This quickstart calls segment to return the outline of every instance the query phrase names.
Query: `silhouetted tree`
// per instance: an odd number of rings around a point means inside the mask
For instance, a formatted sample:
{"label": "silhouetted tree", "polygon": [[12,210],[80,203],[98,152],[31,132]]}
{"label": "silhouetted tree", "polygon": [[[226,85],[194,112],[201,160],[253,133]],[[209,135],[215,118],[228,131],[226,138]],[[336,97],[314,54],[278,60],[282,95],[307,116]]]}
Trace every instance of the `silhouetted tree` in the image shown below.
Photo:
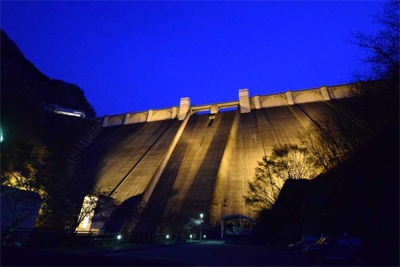
{"label": "silhouetted tree", "polygon": [[9,245],[9,239],[14,231],[21,226],[22,223],[27,220],[34,222],[38,214],[42,201],[39,194],[25,190],[23,190],[2,185],[0,193],[1,197],[1,202],[2,218],[8,225],[1,225],[8,228],[2,234],[2,244]]}
{"label": "silhouetted tree", "polygon": [[270,209],[274,204],[279,195],[281,189],[284,183],[288,179],[313,179],[320,171],[319,167],[315,167],[315,158],[309,151],[307,148],[296,145],[289,145],[285,144],[274,147],[271,156],[267,157],[265,156],[262,161],[258,162],[258,166],[256,169],[256,174],[253,181],[248,183],[249,187],[246,197],[244,195],[245,203],[259,209]]}
{"label": "silhouetted tree", "polygon": [[350,110],[344,111],[332,110],[328,117],[316,121],[311,125],[306,133],[300,135],[301,144],[315,157],[315,165],[320,167],[327,171],[328,171],[338,165],[340,165],[364,143],[366,139],[370,138],[371,130],[365,123],[356,116],[351,116]]}
{"label": "silhouetted tree", "polygon": [[394,124],[398,124],[399,114],[398,94],[399,90],[400,22],[400,8],[399,1],[387,1],[380,12],[374,16],[377,23],[381,26],[379,30],[368,33],[360,31],[354,34],[351,42],[360,47],[366,53],[362,59],[363,65],[369,69],[369,74],[356,75],[357,82],[352,86],[351,91],[354,97],[352,104],[347,104],[340,100],[341,105],[337,105],[326,118],[316,121],[311,125],[307,134],[300,137],[302,142],[317,159],[317,164],[321,166],[327,171],[342,163],[363,147],[365,143],[391,127]]}
{"label": "silhouetted tree", "polygon": [[[82,205],[72,205],[65,207],[69,209],[68,218],[65,218],[68,223],[67,228],[73,231],[87,218],[90,220],[87,222],[106,222],[110,217],[112,213],[118,206],[119,202],[111,196],[110,197],[110,192],[104,191],[97,189],[92,189],[88,195],[84,197]],[[78,211],[77,207],[81,207]]]}
{"label": "silhouetted tree", "polygon": [[399,62],[400,50],[399,46],[400,32],[400,8],[399,1],[395,0],[391,0],[386,2],[382,10],[374,16],[375,20],[381,27],[379,30],[373,32],[367,33],[360,31],[356,32],[352,38],[351,42],[355,44],[364,50],[366,54],[362,61],[364,65],[370,68],[369,79],[390,79],[394,77],[399,77]]}
{"label": "silhouetted tree", "polygon": [[112,214],[120,204],[120,202],[113,197],[112,196],[111,197],[109,192],[99,192],[99,194],[97,194],[98,199],[96,207],[94,212],[94,216],[92,219],[93,222],[101,222],[105,224]]}

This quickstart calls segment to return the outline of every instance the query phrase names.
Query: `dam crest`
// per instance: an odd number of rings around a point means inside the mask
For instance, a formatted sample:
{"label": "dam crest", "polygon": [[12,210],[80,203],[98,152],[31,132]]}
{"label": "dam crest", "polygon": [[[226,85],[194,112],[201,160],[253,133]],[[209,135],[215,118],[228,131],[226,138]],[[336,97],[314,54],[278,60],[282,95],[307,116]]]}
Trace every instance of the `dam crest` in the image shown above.
{"label": "dam crest", "polygon": [[189,110],[193,113],[204,111],[210,111],[211,114],[216,114],[222,109],[239,107],[242,113],[250,112],[251,109],[256,109],[297,104],[320,101],[328,101],[332,99],[336,99],[345,98],[351,96],[351,84],[346,85],[330,86],[331,87],[323,86],[318,88],[295,91],[288,91],[285,93],[249,97],[249,89],[243,89],[239,90],[239,100],[214,104],[201,105],[195,106],[190,106],[190,99],[186,97],[180,99],[180,106],[163,109],[151,109],[147,111],[121,114],[119,115],[105,116],[101,118],[103,127],[136,123],[175,119],[183,120]]}

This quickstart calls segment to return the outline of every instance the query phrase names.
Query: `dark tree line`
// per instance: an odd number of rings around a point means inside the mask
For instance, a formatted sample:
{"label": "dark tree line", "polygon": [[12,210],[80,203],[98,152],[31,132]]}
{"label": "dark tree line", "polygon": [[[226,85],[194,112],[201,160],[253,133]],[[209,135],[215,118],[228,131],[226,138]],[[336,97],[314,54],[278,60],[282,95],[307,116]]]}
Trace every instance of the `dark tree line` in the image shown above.
{"label": "dark tree line", "polygon": [[[288,157],[284,154],[277,154],[281,146],[275,147],[271,156],[265,158],[259,163],[254,181],[249,183],[249,191],[245,199],[247,203],[259,209],[259,231],[257,235],[277,241],[279,236],[294,234],[297,238],[301,238],[298,231],[304,231],[305,221],[313,229],[337,231],[350,228],[358,234],[377,239],[395,240],[399,233],[392,229],[391,216],[398,219],[398,208],[390,209],[399,203],[388,202],[394,197],[398,199],[398,154],[399,106],[399,45],[400,9],[398,1],[388,1],[382,11],[375,16],[375,20],[381,25],[380,30],[371,33],[357,32],[351,42],[365,50],[364,64],[369,70],[368,74],[358,75],[352,89],[353,98],[349,101],[337,101],[328,116],[312,123],[307,133],[299,136],[301,143],[300,147],[309,155],[308,167],[322,174],[320,179],[314,183],[289,183],[281,199],[279,196],[282,186],[278,186],[269,178],[279,172],[286,183],[293,178],[287,170]],[[391,237],[383,237],[370,228],[368,220],[372,220],[375,214],[382,217],[381,222],[378,218],[375,224],[387,225],[385,232],[390,233]],[[364,219],[358,227],[349,222],[343,223],[340,219],[353,218],[351,213],[357,214]],[[284,164],[282,169],[276,168],[278,157]],[[343,192],[343,196],[328,196],[332,192]],[[367,203],[373,199],[381,203],[378,209],[374,203]],[[295,225],[301,225],[300,230],[293,230]],[[391,143],[396,149],[386,149]],[[397,163],[397,171],[392,168]],[[305,174],[303,178],[313,178]],[[279,208],[273,208],[276,202]],[[350,188],[357,191],[349,192]],[[386,160],[387,166],[383,165]]]}

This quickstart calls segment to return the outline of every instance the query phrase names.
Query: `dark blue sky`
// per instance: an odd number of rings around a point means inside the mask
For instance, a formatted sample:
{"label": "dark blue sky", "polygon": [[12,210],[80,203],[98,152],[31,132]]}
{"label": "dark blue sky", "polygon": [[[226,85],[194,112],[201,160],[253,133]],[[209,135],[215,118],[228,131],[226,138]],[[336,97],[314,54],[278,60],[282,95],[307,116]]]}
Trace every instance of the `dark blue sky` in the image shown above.
{"label": "dark blue sky", "polygon": [[27,58],[49,77],[76,84],[82,88],[99,116],[177,106],[181,97],[190,97],[192,105],[238,100],[238,89],[248,88],[252,96],[352,82],[351,72],[360,67],[357,58],[362,57],[362,52],[355,46],[347,42],[355,30],[371,31],[375,27],[372,17],[385,3],[380,1],[372,2],[348,1],[328,2],[302,1],[290,2],[190,2],[186,1],[174,2],[42,2],[1,2],[1,26],[17,44]]}

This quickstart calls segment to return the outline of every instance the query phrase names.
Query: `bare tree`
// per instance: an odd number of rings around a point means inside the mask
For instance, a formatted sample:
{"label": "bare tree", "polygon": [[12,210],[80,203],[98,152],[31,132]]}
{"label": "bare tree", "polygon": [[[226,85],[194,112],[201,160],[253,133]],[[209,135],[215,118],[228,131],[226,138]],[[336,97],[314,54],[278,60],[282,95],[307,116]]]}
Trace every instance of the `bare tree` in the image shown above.
{"label": "bare tree", "polygon": [[[317,164],[327,171],[341,164],[357,151],[363,147],[365,143],[398,122],[399,61],[400,25],[400,8],[399,1],[387,1],[380,12],[374,16],[376,22],[381,26],[379,30],[369,33],[358,31],[350,41],[366,52],[362,60],[363,64],[370,68],[370,73],[366,75],[360,75],[356,77],[358,81],[352,86],[353,102],[350,106],[342,102],[333,109],[327,118],[313,122],[306,134],[301,136],[302,144],[307,147],[317,160]],[[382,97],[382,93],[387,94]]]}
{"label": "bare tree", "polygon": [[92,220],[94,222],[101,222],[105,224],[111,216],[112,214],[120,204],[121,203],[114,198],[110,196],[108,192],[103,192],[99,194],[98,195],[98,199],[97,203]]}
{"label": "bare tree", "polygon": [[24,221],[31,220],[33,225],[36,218],[41,205],[42,200],[38,194],[34,192],[10,187],[6,186],[1,186],[1,197],[2,215],[7,223],[7,229],[2,238],[5,244],[12,234]]}
{"label": "bare tree", "polygon": [[83,202],[79,211],[80,212],[71,213],[70,217],[67,221],[67,228],[73,231],[83,223],[85,224],[93,221],[102,221],[104,222],[108,219],[119,204],[110,194],[109,192],[97,189],[93,189],[88,195],[84,197]]}
{"label": "bare tree", "polygon": [[374,16],[375,21],[382,27],[375,32],[367,33],[360,31],[355,33],[351,41],[366,52],[365,56],[362,60],[363,63],[369,67],[371,71],[370,76],[371,79],[385,79],[399,76],[399,58],[400,52],[399,48],[400,32],[400,25],[399,21],[400,17],[399,13],[400,9],[399,1],[395,0],[391,0],[386,2],[382,10],[378,14]]}
{"label": "bare tree", "polygon": [[[89,195],[84,197],[84,199],[80,212],[77,214],[76,219],[71,221],[70,224],[71,224],[70,228],[73,232],[78,227],[84,222],[89,223],[93,217],[96,206],[97,205],[98,197],[93,195]],[[85,226],[82,228],[86,228]]]}
{"label": "bare tree", "polygon": [[[360,96],[353,97],[351,105],[340,104],[335,106],[325,118],[314,121],[309,127],[305,134],[300,134],[299,138],[303,146],[307,148],[310,153],[312,153],[316,160],[316,165],[328,171],[338,165],[342,164],[356,152],[363,148],[366,143],[394,125],[398,124],[399,115],[398,108],[398,100],[390,100],[394,97],[390,95],[379,96],[379,95],[372,96],[368,95],[364,96]],[[385,100],[381,102],[377,100],[378,96]]]}
{"label": "bare tree", "polygon": [[284,183],[288,179],[312,179],[322,170],[314,164],[316,159],[309,151],[307,148],[294,145],[285,145],[275,146],[270,157],[264,157],[262,161],[258,162],[258,166],[256,169],[256,174],[253,181],[248,183],[249,187],[246,197],[244,195],[245,203],[259,209],[270,209],[274,204],[279,195],[281,189]]}
{"label": "bare tree", "polygon": [[300,139],[303,146],[307,148],[309,152],[313,155],[317,166],[322,167],[326,172],[338,165],[341,165],[354,150],[354,145],[350,140],[349,134],[343,131],[343,125],[339,127],[337,121],[331,118],[321,120],[311,125],[306,133],[301,135]]}

